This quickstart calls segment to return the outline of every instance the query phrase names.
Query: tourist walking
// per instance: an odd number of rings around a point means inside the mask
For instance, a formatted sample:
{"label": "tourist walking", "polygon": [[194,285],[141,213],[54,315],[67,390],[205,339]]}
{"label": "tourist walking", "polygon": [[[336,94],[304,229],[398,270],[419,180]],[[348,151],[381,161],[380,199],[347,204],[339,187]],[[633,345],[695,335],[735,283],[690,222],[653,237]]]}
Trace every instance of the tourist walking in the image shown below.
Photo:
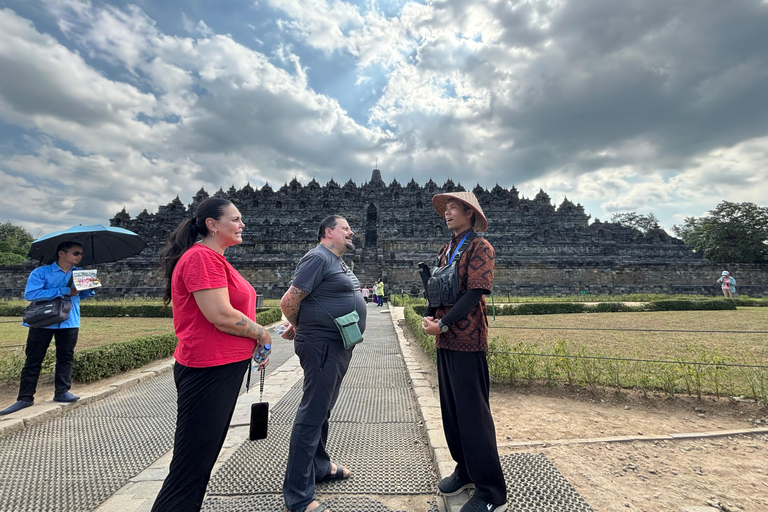
{"label": "tourist walking", "polygon": [[349,478],[352,471],[332,461],[326,450],[330,413],[337,399],[342,381],[346,373],[352,356],[353,348],[345,349],[340,331],[333,319],[356,311],[359,316],[358,326],[361,332],[365,330],[366,306],[360,290],[359,280],[343,261],[342,255],[349,250],[356,250],[352,240],[354,233],[344,217],[333,215],[322,220],[318,232],[318,245],[305,254],[298,263],[293,281],[281,300],[281,308],[290,325],[281,337],[294,340],[294,347],[304,374],[303,394],[292,429],[283,492],[286,509],[292,512],[321,512],[327,510],[314,496],[316,483]]}
{"label": "tourist walking", "polygon": [[[164,304],[172,302],[175,333],[179,340],[175,353],[174,378],[177,390],[178,409],[172,461],[169,472],[152,508],[154,512],[191,512],[200,510],[212,469],[224,442],[244,376],[254,352],[260,347],[271,343],[270,334],[255,321],[256,291],[223,256],[226,248],[242,243],[243,222],[239,211],[230,201],[215,197],[201,201],[194,216],[182,222],[171,234],[168,242],[161,251],[160,260],[166,282]],[[268,365],[268,358],[260,366]]]}
{"label": "tourist walking", "polygon": [[80,323],[80,299],[95,295],[93,290],[78,291],[73,284],[73,271],[81,269],[75,265],[80,263],[83,253],[83,247],[75,242],[62,242],[56,249],[56,262],[33,269],[28,279],[25,290],[25,300],[38,301],[62,297],[71,300],[71,307],[68,318],[62,322],[44,327],[36,328],[23,323],[29,329],[25,349],[26,359],[22,370],[17,401],[1,411],[0,415],[6,415],[33,405],[34,398],[42,364],[51,341],[55,339],[56,357],[53,400],[57,402],[75,402],[80,398],[71,393],[71,374],[75,347],[78,339]]}
{"label": "tourist walking", "polygon": [[377,306],[383,306],[384,298],[384,284],[382,279],[379,279],[376,286],[377,286],[376,290],[378,290],[376,292],[379,298]]}
{"label": "tourist walking", "polygon": [[489,403],[489,375],[486,355],[487,349],[488,323],[484,296],[492,291],[495,252],[490,242],[475,235],[487,229],[488,222],[473,192],[457,192],[434,195],[433,206],[445,219],[448,229],[453,232],[451,239],[438,253],[438,267],[448,266],[456,260],[455,271],[445,277],[458,281],[459,297],[449,296],[450,287],[436,287],[437,293],[428,293],[429,303],[422,325],[425,333],[436,336],[439,393],[444,431],[450,453],[456,464],[454,472],[439,482],[438,487],[443,495],[452,496],[472,487],[477,488],[471,499],[461,507],[461,512],[501,512],[506,510],[506,486],[499,459],[494,425]]}
{"label": "tourist walking", "polygon": [[736,293],[736,280],[730,275],[728,271],[723,271],[720,278],[716,282],[721,284],[721,289],[724,297],[728,298],[732,298]]}

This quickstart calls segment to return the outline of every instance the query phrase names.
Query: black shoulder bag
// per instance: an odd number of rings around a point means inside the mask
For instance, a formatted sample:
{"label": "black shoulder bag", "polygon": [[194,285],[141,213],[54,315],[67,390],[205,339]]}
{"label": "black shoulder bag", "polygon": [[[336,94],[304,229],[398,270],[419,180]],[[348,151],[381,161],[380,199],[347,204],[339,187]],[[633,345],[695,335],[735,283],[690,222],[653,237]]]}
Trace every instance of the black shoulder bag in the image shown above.
{"label": "black shoulder bag", "polygon": [[[71,298],[69,296],[63,297],[60,296],[55,298],[31,302],[23,311],[22,316],[23,322],[34,328],[41,328],[60,323],[68,319],[72,306]],[[68,286],[71,286],[73,281],[71,276]]]}

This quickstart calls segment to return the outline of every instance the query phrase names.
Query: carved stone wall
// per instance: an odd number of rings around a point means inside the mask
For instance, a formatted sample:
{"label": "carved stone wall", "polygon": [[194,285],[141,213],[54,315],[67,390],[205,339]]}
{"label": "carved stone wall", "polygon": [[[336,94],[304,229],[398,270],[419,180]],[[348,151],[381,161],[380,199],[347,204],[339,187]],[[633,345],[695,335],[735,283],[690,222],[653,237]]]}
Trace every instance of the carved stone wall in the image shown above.
{"label": "carved stone wall", "polygon": [[[323,186],[313,180],[304,186],[295,179],[274,191],[269,184],[257,190],[248,185],[239,190],[233,188],[213,194],[231,199],[241,212],[246,226],[241,244],[227,250],[227,258],[266,298],[279,298],[287,288],[298,259],[317,242],[317,228],[322,218],[330,214],[344,215],[355,232],[356,251],[344,256],[363,283],[371,284],[382,276],[391,291],[422,289],[416,270],[418,261],[432,262],[439,247],[450,238],[443,219],[433,209],[431,199],[435,193],[466,190],[449,179],[441,186],[431,180],[421,187],[413,179],[405,186],[394,180],[387,186],[379,170],[373,170],[370,181],[359,186],[350,180],[342,186],[332,180]],[[615,223],[591,222],[583,207],[566,199],[557,207],[543,190],[532,199],[520,198],[517,190],[495,186],[491,191],[477,185],[473,190],[489,220],[489,230],[483,234],[496,248],[495,292],[519,295],[546,295],[647,292],[718,293],[712,284],[724,267],[703,260],[677,239],[658,229],[646,235]],[[142,255],[98,268],[104,285],[101,296],[161,296],[163,286],[157,266],[158,251],[167,240],[171,231],[182,221],[191,216],[197,204],[209,195],[200,189],[188,207],[178,197],[152,214],[145,210],[133,218],[124,210],[115,215],[110,224],[135,231],[149,243]],[[749,295],[768,295],[768,266],[728,266],[729,270],[743,269],[743,275],[734,274],[740,284],[751,286]],[[0,268],[0,294],[20,296],[31,268]]]}

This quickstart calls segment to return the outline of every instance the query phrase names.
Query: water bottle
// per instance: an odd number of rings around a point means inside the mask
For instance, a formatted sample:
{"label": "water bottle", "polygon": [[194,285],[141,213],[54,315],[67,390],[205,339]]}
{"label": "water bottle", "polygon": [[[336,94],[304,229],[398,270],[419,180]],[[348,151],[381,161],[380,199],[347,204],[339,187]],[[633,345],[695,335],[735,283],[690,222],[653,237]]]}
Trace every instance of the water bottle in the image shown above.
{"label": "water bottle", "polygon": [[281,325],[276,326],[274,330],[275,334],[279,336],[283,334],[287,329],[287,326],[283,324],[279,324]]}
{"label": "water bottle", "polygon": [[253,359],[256,363],[260,363],[264,362],[269,355],[271,351],[271,344],[265,344],[264,346],[260,347],[256,354],[254,354]]}

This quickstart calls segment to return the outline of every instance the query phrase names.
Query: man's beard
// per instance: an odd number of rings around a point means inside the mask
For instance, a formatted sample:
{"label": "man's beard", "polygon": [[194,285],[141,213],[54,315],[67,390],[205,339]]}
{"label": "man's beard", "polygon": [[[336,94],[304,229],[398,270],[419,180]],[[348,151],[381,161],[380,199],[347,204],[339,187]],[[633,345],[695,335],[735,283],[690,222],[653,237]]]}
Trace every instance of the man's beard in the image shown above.
{"label": "man's beard", "polygon": [[350,251],[355,251],[356,247],[355,246],[351,240],[345,240],[345,242],[344,244],[346,249]]}

